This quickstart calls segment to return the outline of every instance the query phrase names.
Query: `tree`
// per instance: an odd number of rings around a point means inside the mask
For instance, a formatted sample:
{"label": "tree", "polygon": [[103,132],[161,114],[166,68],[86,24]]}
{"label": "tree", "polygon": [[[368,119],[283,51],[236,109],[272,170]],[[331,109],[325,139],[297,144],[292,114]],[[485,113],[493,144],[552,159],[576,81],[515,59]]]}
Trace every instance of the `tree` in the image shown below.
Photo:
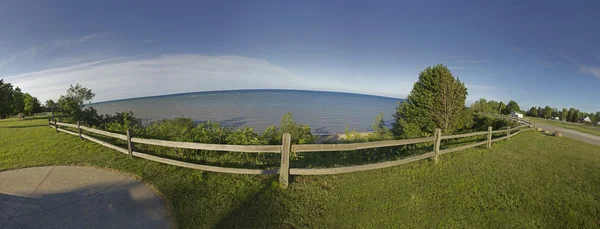
{"label": "tree", "polygon": [[570,108],[567,114],[567,116],[566,120],[570,122],[574,122],[576,121],[572,121],[575,119],[574,118],[576,111],[576,109],[574,108]]}
{"label": "tree", "polygon": [[599,121],[600,123],[600,111],[598,112],[596,112],[594,116],[596,121],[596,125]]}
{"label": "tree", "polygon": [[24,112],[30,115],[31,117],[31,113],[39,111],[40,105],[39,100],[28,93],[25,93],[24,96]]}
{"label": "tree", "polygon": [[564,122],[567,120],[568,110],[565,108],[563,108],[561,114],[561,120]]}
{"label": "tree", "polygon": [[552,112],[551,117],[560,117],[560,111],[556,108],[552,108]]}
{"label": "tree", "polygon": [[446,66],[440,64],[433,67],[428,67],[419,74],[419,79],[414,85],[406,100],[398,105],[396,114],[394,115],[395,121],[394,125],[395,133],[404,138],[408,138],[425,136],[429,136],[434,132],[435,128],[441,128],[446,133],[450,133],[458,129],[462,128],[464,114],[468,112],[465,108],[465,102],[467,94],[467,89],[461,81],[453,76],[450,71]]}
{"label": "tree", "polygon": [[543,109],[540,107],[537,108],[538,113],[537,117],[543,117]]}
{"label": "tree", "polygon": [[95,94],[92,90],[82,86],[79,83],[74,86],[72,84],[67,91],[67,96],[61,96],[58,101],[58,105],[60,109],[67,117],[71,122],[79,121],[94,122],[96,121],[97,111],[92,108],[88,108],[84,109],[85,104],[90,102],[94,98]]}
{"label": "tree", "polygon": [[45,108],[48,110],[52,110],[58,108],[58,104],[53,101],[52,99],[48,99],[45,103]]}
{"label": "tree", "polygon": [[551,118],[552,114],[552,108],[550,106],[546,106],[543,111],[543,117],[547,119]]}
{"label": "tree", "polygon": [[506,115],[507,115],[513,112],[519,112],[521,110],[517,102],[510,100],[508,104],[506,106],[503,112],[502,113]]}
{"label": "tree", "polygon": [[506,107],[506,105],[501,101],[499,105],[498,110],[497,109],[498,114],[502,114],[502,109],[503,111]]}
{"label": "tree", "polygon": [[536,107],[531,107],[527,115],[533,117],[537,117],[538,112],[537,111]]}
{"label": "tree", "polygon": [[24,94],[19,87],[16,87],[13,92],[13,105],[14,113],[24,113]]}
{"label": "tree", "polygon": [[2,78],[1,80],[0,78],[0,118],[5,118],[14,113],[13,102],[14,104],[13,93],[13,88],[11,84],[9,83],[5,83]]}
{"label": "tree", "polygon": [[95,93],[92,92],[92,90],[82,86],[78,83],[74,86],[70,84],[70,88],[67,90],[67,94],[66,97],[70,98],[80,103],[80,106],[82,106],[86,103],[88,103],[95,97]]}
{"label": "tree", "polygon": [[572,122],[580,122],[581,117],[581,113],[577,108],[574,113]]}

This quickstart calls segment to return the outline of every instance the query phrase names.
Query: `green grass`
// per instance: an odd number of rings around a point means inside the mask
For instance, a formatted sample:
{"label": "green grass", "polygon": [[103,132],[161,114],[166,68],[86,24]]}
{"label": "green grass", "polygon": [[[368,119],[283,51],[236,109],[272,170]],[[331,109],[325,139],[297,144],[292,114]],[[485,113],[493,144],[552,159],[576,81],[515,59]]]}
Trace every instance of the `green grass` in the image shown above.
{"label": "green grass", "polygon": [[574,130],[598,136],[600,136],[600,127],[596,126],[588,126],[588,125],[572,123],[568,122],[554,121],[540,118],[528,117],[527,118],[527,119],[533,122],[541,123]]}
{"label": "green grass", "polygon": [[280,190],[276,182],[278,176],[224,174],[198,171],[161,164],[140,159],[129,159],[125,155],[90,142],[47,128],[45,119],[0,121],[0,171],[41,165],[86,165],[110,168],[137,175],[140,179],[152,185],[163,194],[169,204],[172,217],[179,228],[422,228],[487,228],[491,227],[514,228],[596,228],[600,226],[600,147],[587,144],[567,138],[557,138],[531,131],[522,133],[506,141],[494,143],[492,150],[477,148],[443,155],[439,164],[426,160],[380,170],[325,176],[295,176],[288,190]]}

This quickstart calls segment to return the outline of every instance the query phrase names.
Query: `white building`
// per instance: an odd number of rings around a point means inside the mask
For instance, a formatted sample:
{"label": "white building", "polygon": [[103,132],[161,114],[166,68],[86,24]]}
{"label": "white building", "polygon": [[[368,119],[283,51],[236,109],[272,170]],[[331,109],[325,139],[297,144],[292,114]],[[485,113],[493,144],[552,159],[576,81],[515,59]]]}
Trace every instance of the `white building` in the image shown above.
{"label": "white building", "polygon": [[582,122],[586,122],[591,123],[591,120],[589,116],[586,116],[582,121]]}
{"label": "white building", "polygon": [[510,116],[514,118],[523,118],[523,114],[516,112],[511,112]]}

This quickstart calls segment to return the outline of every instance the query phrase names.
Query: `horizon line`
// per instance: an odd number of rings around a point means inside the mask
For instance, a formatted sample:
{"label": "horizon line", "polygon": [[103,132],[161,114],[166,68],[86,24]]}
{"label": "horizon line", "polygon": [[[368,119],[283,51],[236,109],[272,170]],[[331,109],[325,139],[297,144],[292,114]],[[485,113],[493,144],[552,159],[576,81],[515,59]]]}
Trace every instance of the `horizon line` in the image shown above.
{"label": "horizon line", "polygon": [[367,94],[351,92],[328,91],[322,90],[295,89],[227,89],[223,90],[198,91],[189,92],[185,92],[168,94],[155,95],[136,97],[127,98],[111,100],[102,101],[90,103],[89,105],[93,105],[114,102],[143,99],[163,97],[172,96],[178,96],[192,94],[203,93],[224,92],[247,91],[286,91],[309,92],[316,92],[335,93],[357,95],[364,96],[368,96],[379,97],[389,99],[405,100],[405,98],[401,98],[386,96]]}

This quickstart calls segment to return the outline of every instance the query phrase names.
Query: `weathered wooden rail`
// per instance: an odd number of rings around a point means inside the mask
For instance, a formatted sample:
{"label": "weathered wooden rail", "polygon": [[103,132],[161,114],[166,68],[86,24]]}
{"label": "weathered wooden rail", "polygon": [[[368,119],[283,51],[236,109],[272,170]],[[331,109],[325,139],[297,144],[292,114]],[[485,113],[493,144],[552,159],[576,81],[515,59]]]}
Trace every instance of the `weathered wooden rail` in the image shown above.
{"label": "weathered wooden rail", "polygon": [[[242,174],[280,174],[279,182],[283,187],[287,187],[289,182],[289,175],[318,175],[335,174],[379,169],[408,163],[432,157],[437,164],[440,155],[484,145],[489,149],[495,141],[507,139],[527,129],[522,129],[531,126],[531,124],[519,122],[520,126],[510,129],[492,131],[492,126],[486,131],[471,133],[443,136],[440,129],[436,129],[434,136],[414,139],[392,140],[359,143],[337,144],[308,144],[292,145],[290,133],[283,133],[282,145],[230,145],[197,143],[138,138],[133,137],[132,133],[128,130],[126,135],[114,133],[74,124],[62,123],[49,121],[49,126],[59,131],[80,137],[118,151],[133,157],[137,157],[166,164],[200,170],[216,172]],[[392,161],[361,165],[330,168],[290,168],[290,152],[303,153],[311,153],[345,151],[349,151],[385,147],[399,146],[433,142],[433,151],[419,155]],[[218,151],[254,153],[276,153],[281,154],[280,168],[271,170],[232,168],[225,167],[202,165],[164,158],[134,151],[134,143],[177,148]],[[473,137],[485,135],[487,140],[471,144],[440,150],[441,140]],[[97,139],[83,133],[83,131],[122,140],[127,142],[127,149]],[[493,139],[493,134],[501,134],[506,133],[506,136]],[[65,127],[77,129],[77,133],[58,127]]]}

